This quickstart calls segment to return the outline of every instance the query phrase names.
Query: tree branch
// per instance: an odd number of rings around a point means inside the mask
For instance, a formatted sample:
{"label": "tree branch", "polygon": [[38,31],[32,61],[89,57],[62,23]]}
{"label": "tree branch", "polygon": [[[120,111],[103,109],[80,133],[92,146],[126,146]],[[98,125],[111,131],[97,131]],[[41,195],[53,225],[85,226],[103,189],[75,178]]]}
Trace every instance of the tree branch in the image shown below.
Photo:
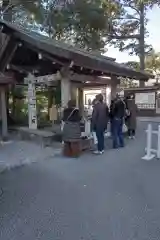
{"label": "tree branch", "polygon": [[113,20],[138,20],[139,21],[141,19],[134,17],[132,18],[113,18]]}
{"label": "tree branch", "polygon": [[107,36],[113,39],[121,40],[122,38],[122,40],[125,39],[123,40],[127,39],[125,40],[130,39],[139,39],[140,37],[140,35],[138,34],[134,34],[136,35],[126,35],[122,36],[116,35],[109,35]]}
{"label": "tree branch", "polygon": [[139,14],[140,13],[138,9],[130,4],[126,4],[128,5],[124,5],[124,7],[132,8],[134,10]]}
{"label": "tree branch", "polygon": [[1,14],[3,17],[3,13],[4,15],[9,9],[14,7],[14,5],[12,4],[10,4],[7,6],[6,7],[2,12]]}

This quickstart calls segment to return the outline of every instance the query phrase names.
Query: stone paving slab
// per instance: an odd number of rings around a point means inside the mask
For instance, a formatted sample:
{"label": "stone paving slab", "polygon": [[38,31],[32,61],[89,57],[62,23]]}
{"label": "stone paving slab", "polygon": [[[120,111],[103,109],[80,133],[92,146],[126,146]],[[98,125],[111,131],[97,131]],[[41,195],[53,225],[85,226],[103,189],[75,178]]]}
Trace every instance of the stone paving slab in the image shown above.
{"label": "stone paving slab", "polygon": [[41,161],[51,157],[53,157],[58,154],[60,154],[61,150],[60,148],[52,148],[50,147],[42,148],[38,145],[34,143],[25,141],[14,141],[16,140],[6,143],[2,143],[1,141],[0,148],[0,172],[25,165],[28,164],[35,162]]}

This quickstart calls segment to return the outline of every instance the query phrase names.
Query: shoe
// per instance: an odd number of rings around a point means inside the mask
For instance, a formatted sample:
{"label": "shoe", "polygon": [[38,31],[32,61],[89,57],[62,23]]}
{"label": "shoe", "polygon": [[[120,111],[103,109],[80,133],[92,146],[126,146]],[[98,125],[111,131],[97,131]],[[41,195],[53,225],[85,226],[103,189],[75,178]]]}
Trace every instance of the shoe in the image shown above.
{"label": "shoe", "polygon": [[104,153],[104,150],[103,150],[98,153],[101,155]]}
{"label": "shoe", "polygon": [[100,151],[97,150],[93,152],[94,154],[98,155],[102,155],[104,152],[104,150]]}
{"label": "shoe", "polygon": [[133,141],[135,138],[135,136],[132,136]]}
{"label": "shoe", "polygon": [[93,151],[93,153],[98,155],[100,153],[97,149],[96,151]]}
{"label": "shoe", "polygon": [[127,138],[132,139],[132,137],[130,136]]}

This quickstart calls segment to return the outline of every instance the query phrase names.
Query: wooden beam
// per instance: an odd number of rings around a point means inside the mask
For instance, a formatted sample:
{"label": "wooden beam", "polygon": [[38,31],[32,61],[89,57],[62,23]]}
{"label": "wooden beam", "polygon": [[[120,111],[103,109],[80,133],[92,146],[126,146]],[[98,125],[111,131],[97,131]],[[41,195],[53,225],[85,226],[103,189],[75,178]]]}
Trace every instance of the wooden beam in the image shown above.
{"label": "wooden beam", "polygon": [[99,77],[97,76],[92,76],[88,75],[78,74],[75,73],[75,74],[70,75],[70,80],[72,81],[76,81],[84,83],[88,82],[92,82],[93,84],[97,82],[98,83],[103,82],[105,84],[111,83],[109,82],[111,81],[110,78],[104,78],[100,76]]}
{"label": "wooden beam", "polygon": [[0,71],[3,72],[5,71],[7,64],[9,64],[17,48],[18,44],[14,39],[10,38],[7,45],[6,49],[3,53],[1,57],[0,66]]}
{"label": "wooden beam", "polygon": [[63,66],[67,65],[62,61],[58,59],[55,57],[48,55],[50,54],[42,53],[42,57],[47,58],[45,59],[51,60],[51,61],[59,64]]}
{"label": "wooden beam", "polygon": [[108,84],[102,84],[98,83],[100,84],[96,83],[95,84],[91,83],[93,84],[83,84],[82,87],[86,89],[89,88],[87,89],[96,88],[102,88],[108,86]]}
{"label": "wooden beam", "polygon": [[[82,84],[87,84],[88,81],[88,86],[91,85],[93,86],[95,83],[96,87],[98,85],[109,85],[111,82],[110,78],[106,78],[94,76],[79,74],[75,73],[67,72],[67,75],[70,80],[75,84],[75,82],[78,86]],[[61,79],[60,73],[58,74],[52,74],[44,76],[36,77],[35,76],[35,80],[36,84],[42,84],[44,83],[49,85],[50,86],[54,84],[57,81]],[[14,70],[28,74],[29,72],[28,70],[21,66],[18,66],[10,65],[10,68]],[[23,82],[26,84],[27,84],[25,81]],[[63,73],[62,73],[62,74],[66,75]]]}
{"label": "wooden beam", "polygon": [[10,38],[9,36],[1,32],[0,33],[0,60],[2,56],[2,55],[6,49],[7,46]]}
{"label": "wooden beam", "polygon": [[16,66],[12,64],[10,64],[10,69],[15,71],[20,72],[27,74],[30,72],[23,67],[21,66]]}
{"label": "wooden beam", "polygon": [[66,63],[62,61],[59,59],[58,59],[54,56],[49,54],[42,50],[37,49],[39,48],[33,47],[33,45],[27,44],[26,43],[26,47],[31,50],[35,52],[37,52],[37,54],[40,53],[42,54],[42,59],[44,57],[45,58],[52,61],[53,62],[55,62],[63,66],[67,64]]}

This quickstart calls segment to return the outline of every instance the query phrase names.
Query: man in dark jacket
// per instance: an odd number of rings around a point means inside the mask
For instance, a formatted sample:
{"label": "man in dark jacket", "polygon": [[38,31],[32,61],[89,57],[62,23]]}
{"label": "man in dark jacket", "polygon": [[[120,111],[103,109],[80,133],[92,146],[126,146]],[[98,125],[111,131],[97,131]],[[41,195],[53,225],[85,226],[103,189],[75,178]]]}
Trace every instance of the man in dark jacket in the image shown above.
{"label": "man in dark jacket", "polygon": [[107,106],[104,102],[103,104],[103,96],[102,94],[98,94],[96,97],[96,104],[94,106],[92,116],[92,128],[96,133],[98,144],[98,150],[94,152],[97,154],[102,154],[104,151],[104,135],[105,131],[107,128],[108,121],[109,117],[109,111]]}
{"label": "man in dark jacket", "polygon": [[111,100],[110,109],[109,115],[110,119],[110,128],[111,136],[113,136],[113,110],[114,104],[114,100],[113,99]]}
{"label": "man in dark jacket", "polygon": [[112,112],[113,126],[113,148],[124,147],[124,141],[123,130],[123,126],[125,115],[126,107],[124,102],[118,95],[115,100],[112,108]]}

